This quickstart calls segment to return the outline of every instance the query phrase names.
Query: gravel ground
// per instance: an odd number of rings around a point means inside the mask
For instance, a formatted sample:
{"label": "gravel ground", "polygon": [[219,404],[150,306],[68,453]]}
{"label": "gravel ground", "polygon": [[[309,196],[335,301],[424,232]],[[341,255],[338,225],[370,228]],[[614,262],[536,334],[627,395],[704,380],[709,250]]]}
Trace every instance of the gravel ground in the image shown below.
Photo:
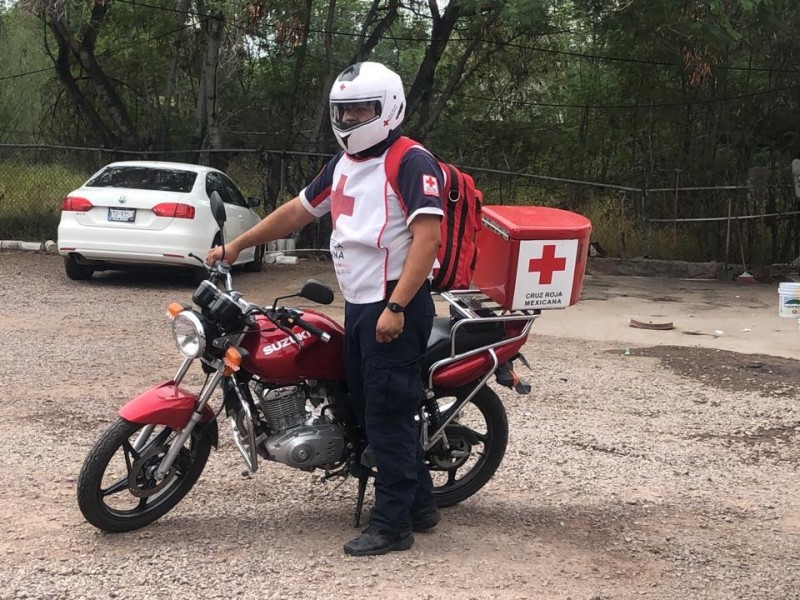
{"label": "gravel ground", "polygon": [[[220,451],[214,452],[198,485],[175,510],[143,531],[114,535],[99,533],[82,519],[75,500],[75,483],[84,455],[124,401],[154,382],[171,377],[179,364],[164,314],[169,300],[188,300],[193,287],[169,274],[106,273],[88,284],[67,281],[59,258],[41,253],[0,253],[0,337],[2,397],[5,415],[0,424],[0,598],[479,598],[552,598],[582,600],[641,598],[800,598],[800,528],[798,482],[800,411],[795,400],[800,381],[796,361],[701,348],[639,347],[612,342],[533,336],[526,348],[534,391],[528,397],[502,391],[512,429],[506,459],[489,486],[463,504],[444,510],[444,521],[430,534],[419,534],[411,551],[370,558],[345,557],[340,545],[352,536],[356,483],[321,485],[309,474],[267,463],[251,478],[241,476],[243,465],[222,422]],[[294,288],[308,275],[331,281],[327,263],[307,262],[234,277],[249,298],[264,301]],[[330,313],[338,317],[342,304],[333,304]]]}

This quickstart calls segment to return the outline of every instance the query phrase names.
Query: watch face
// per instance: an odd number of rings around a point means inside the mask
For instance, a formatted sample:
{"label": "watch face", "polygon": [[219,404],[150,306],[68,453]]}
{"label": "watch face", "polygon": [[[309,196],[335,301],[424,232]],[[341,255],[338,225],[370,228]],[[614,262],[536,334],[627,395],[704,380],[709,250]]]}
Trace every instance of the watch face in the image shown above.
{"label": "watch face", "polygon": [[387,304],[387,308],[392,312],[397,313],[401,313],[404,311],[404,307],[395,302],[391,302]]}

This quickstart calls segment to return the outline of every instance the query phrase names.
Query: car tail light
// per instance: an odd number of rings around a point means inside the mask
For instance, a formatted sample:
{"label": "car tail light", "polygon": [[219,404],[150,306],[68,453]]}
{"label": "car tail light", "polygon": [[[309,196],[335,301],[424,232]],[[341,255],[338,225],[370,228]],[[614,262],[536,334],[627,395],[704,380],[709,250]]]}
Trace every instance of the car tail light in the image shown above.
{"label": "car tail light", "polygon": [[61,207],[61,211],[87,212],[93,208],[93,204],[88,199],[76,196],[68,196],[63,199]]}
{"label": "car tail light", "polygon": [[179,203],[161,203],[153,207],[153,211],[157,216],[178,218],[193,219],[195,215],[195,208],[190,205]]}

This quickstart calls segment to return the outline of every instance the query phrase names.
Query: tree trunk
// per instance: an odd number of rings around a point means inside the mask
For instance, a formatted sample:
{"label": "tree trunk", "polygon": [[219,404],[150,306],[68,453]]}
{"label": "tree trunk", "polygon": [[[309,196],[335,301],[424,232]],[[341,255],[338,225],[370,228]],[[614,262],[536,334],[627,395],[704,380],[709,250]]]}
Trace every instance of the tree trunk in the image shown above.
{"label": "tree trunk", "polygon": [[305,0],[303,11],[303,23],[302,36],[299,47],[296,52],[296,57],[294,67],[293,84],[292,91],[287,100],[287,104],[284,110],[285,119],[283,119],[284,129],[283,137],[285,146],[292,147],[296,137],[294,121],[301,94],[303,74],[307,50],[308,37],[312,12],[312,4],[313,0]]}
{"label": "tree trunk", "polygon": [[[469,72],[465,71],[467,62],[472,56],[475,50],[481,42],[481,35],[476,35],[471,41],[464,52],[460,56],[457,64],[454,68],[445,90],[439,94],[434,104],[420,115],[412,136],[422,142],[432,130],[447,103],[461,83],[469,77],[484,60],[478,60]],[[496,51],[499,46],[490,52]]]}
{"label": "tree trunk", "polygon": [[60,35],[55,35],[58,46],[58,54],[55,58],[47,47],[47,50],[54,64],[57,75],[68,95],[79,112],[85,117],[93,131],[106,147],[114,148],[119,146],[119,138],[109,128],[78,86],[71,72],[69,63],[70,51],[64,39]]}
{"label": "tree trunk", "polygon": [[362,27],[358,40],[356,50],[350,62],[352,64],[364,61],[370,54],[398,16],[399,0],[389,0],[387,7],[387,14],[381,19],[377,23],[371,33],[367,36],[368,28],[376,21],[378,8],[381,0],[373,0],[368,14]]}
{"label": "tree trunk", "polygon": [[[200,148],[205,150],[222,148],[217,109],[217,79],[222,33],[225,21],[221,11],[209,10],[204,19],[203,27],[206,33],[206,45],[200,83],[198,90],[198,136],[200,143]],[[221,157],[208,152],[202,152],[200,156],[200,164],[211,164],[222,167]]]}
{"label": "tree trunk", "polygon": [[337,71],[334,67],[333,44],[334,13],[336,5],[336,0],[331,0],[327,11],[324,42],[326,63],[328,66],[328,72],[322,87],[322,96],[319,101],[315,113],[310,140],[312,151],[320,151],[323,126],[328,122],[329,116],[329,103],[328,101],[330,90],[337,75]]}
{"label": "tree trunk", "polygon": [[[62,17],[52,17],[47,21],[59,47],[59,53],[55,67],[60,79],[81,112],[86,116],[94,130],[107,145],[111,141],[113,146],[125,148],[138,148],[140,144],[138,134],[125,105],[96,59],[93,52],[107,9],[105,4],[95,3],[93,7],[90,22],[84,30],[84,40],[78,39]],[[112,129],[104,123],[98,111],[78,87],[71,74],[67,49],[78,61],[88,77],[113,124],[116,131],[110,136]]]}
{"label": "tree trunk", "polygon": [[160,105],[160,118],[161,126],[156,134],[156,146],[160,149],[168,150],[170,146],[170,133],[172,110],[172,103],[177,89],[178,67],[178,58],[183,36],[183,29],[190,5],[190,0],[180,0],[177,10],[177,23],[178,29],[174,35],[165,85],[163,101]]}
{"label": "tree trunk", "polygon": [[[439,17],[436,3],[431,0],[430,5],[434,20],[431,37],[431,42],[427,49],[415,79],[407,96],[407,105],[406,114],[414,115],[417,123],[424,124],[430,121],[431,113],[430,101],[432,96],[435,71],[461,12],[460,6],[455,2],[448,3],[443,14]],[[418,138],[421,130],[412,132]]]}

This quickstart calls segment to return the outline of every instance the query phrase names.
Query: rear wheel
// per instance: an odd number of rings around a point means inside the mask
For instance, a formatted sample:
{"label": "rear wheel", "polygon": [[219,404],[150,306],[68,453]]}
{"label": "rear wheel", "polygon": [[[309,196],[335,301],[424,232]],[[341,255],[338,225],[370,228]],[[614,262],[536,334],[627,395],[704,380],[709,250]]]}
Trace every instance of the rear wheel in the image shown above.
{"label": "rear wheel", "polygon": [[254,260],[245,264],[243,267],[244,270],[250,272],[260,272],[262,268],[266,251],[266,246],[262,244],[263,245],[256,246],[254,256]]}
{"label": "rear wheel", "polygon": [[[495,392],[485,385],[445,429],[447,441],[446,445],[440,440],[426,454],[426,459],[434,485],[433,491],[438,507],[446,507],[459,503],[479,491],[494,475],[504,456],[508,439],[508,422],[504,406]],[[442,422],[450,416],[455,401],[468,395],[471,389],[467,387],[437,398]]]}
{"label": "rear wheel", "polygon": [[145,440],[138,440],[139,434],[146,426],[119,419],[106,430],[87,456],[80,473],[77,486],[78,505],[86,520],[99,529],[110,532],[124,532],[144,527],[167,513],[190,491],[202,472],[209,456],[212,443],[210,436],[194,432],[163,479],[159,481],[153,475],[177,436],[176,432],[164,426],[156,426]]}
{"label": "rear wheel", "polygon": [[64,259],[65,271],[69,279],[74,280],[87,280],[91,278],[94,272],[93,268],[81,265],[71,257],[65,255]]}

